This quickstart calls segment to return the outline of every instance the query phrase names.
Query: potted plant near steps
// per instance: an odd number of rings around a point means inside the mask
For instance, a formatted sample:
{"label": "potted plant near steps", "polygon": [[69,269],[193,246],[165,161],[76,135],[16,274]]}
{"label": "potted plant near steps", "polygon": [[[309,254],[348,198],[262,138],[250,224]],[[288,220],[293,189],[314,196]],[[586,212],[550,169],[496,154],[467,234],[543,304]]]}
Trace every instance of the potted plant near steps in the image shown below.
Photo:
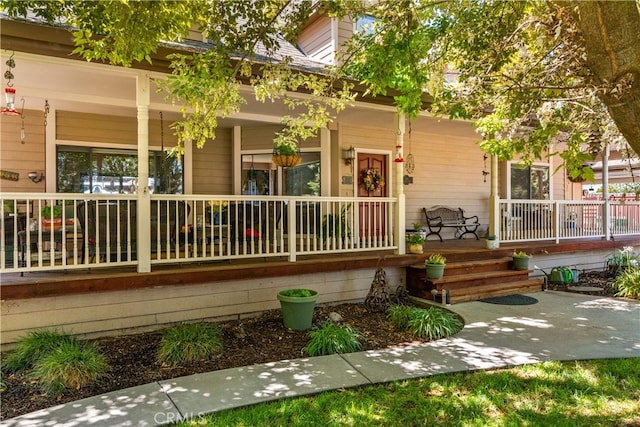
{"label": "potted plant near steps", "polygon": [[514,269],[519,270],[525,270],[529,269],[529,262],[531,257],[532,256],[523,251],[515,251],[513,254],[513,261]]}
{"label": "potted plant near steps", "polygon": [[415,232],[409,232],[406,236],[407,249],[409,253],[418,254],[423,254],[423,246],[425,239],[419,233]]}
{"label": "potted plant near steps", "polygon": [[425,261],[426,277],[429,279],[439,279],[443,277],[444,271],[446,264],[446,259],[443,255],[439,254],[431,254]]}
{"label": "potted plant near steps", "polygon": [[48,205],[41,208],[42,227],[44,231],[48,231],[52,230],[52,229],[56,231],[60,229],[62,225],[62,207],[57,205],[50,206]]}
{"label": "potted plant near steps", "polygon": [[485,238],[486,248],[489,249],[498,249],[499,247],[499,242],[497,239],[495,234],[493,234],[489,231],[488,231]]}
{"label": "potted plant near steps", "polygon": [[285,142],[281,141],[275,142],[274,140],[274,147],[272,156],[272,160],[275,165],[282,167],[292,167],[296,166],[300,163],[302,158],[299,150],[295,141],[289,141]]}
{"label": "potted plant near steps", "polygon": [[311,328],[314,308],[318,297],[318,291],[307,289],[286,289],[279,292],[277,297],[280,302],[285,327],[295,330],[305,330]]}

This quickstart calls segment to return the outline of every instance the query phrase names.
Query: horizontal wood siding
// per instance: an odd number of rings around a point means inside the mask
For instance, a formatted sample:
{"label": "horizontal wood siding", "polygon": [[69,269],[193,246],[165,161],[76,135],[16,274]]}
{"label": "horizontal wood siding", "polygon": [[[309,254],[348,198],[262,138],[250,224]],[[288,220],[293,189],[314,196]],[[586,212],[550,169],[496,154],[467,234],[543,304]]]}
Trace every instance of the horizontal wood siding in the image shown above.
{"label": "horizontal wood siding", "polygon": [[232,137],[233,129],[227,128],[221,128],[216,130],[216,139],[212,141],[207,141],[203,148],[193,148],[193,194],[232,194],[232,165],[230,160],[232,157]]}
{"label": "horizontal wood siding", "polygon": [[[297,276],[258,278],[251,280],[233,281],[116,292],[108,292],[22,300],[2,301],[2,346],[7,347],[32,330],[40,328],[54,328],[74,334],[89,337],[112,335],[158,329],[177,322],[200,320],[225,320],[231,318],[240,318],[258,314],[265,310],[278,309],[277,292],[284,288],[304,286],[318,291],[320,295],[318,303],[323,304],[363,300],[370,288],[374,273],[369,269],[331,272]],[[399,283],[404,277],[404,268],[388,268],[386,272],[389,283]]]}
{"label": "horizontal wood siding", "polygon": [[321,17],[304,29],[298,38],[297,43],[299,47],[305,54],[313,59],[324,62],[329,63],[333,61],[334,48],[331,31],[331,20],[326,17]]}
{"label": "horizontal wood siding", "polygon": [[342,49],[345,45],[351,38],[353,34],[354,30],[354,23],[352,19],[346,16],[343,20],[339,20],[338,27],[338,46]]}
{"label": "horizontal wood siding", "polygon": [[[133,117],[126,117],[75,112],[57,111],[57,117],[56,139],[67,141],[81,141],[91,143],[95,142],[131,146],[126,148],[135,149],[137,145],[138,132],[137,127],[137,119]],[[161,121],[158,115],[151,113],[157,117],[149,118],[149,145],[159,147],[163,145],[165,149],[173,147],[177,144],[177,139],[171,127],[171,121],[166,119]]]}
{"label": "horizontal wood siding", "polygon": [[[477,215],[481,224],[488,224],[489,211],[490,175],[485,182],[482,173],[484,167],[483,154],[477,145],[478,137],[468,124],[451,122],[451,127],[468,128],[466,138],[460,130],[452,135],[421,132],[412,132],[411,143],[405,137],[405,159],[409,152],[409,145],[414,158],[415,168],[413,175],[413,184],[403,186],[406,196],[406,223],[409,227],[414,221],[426,225],[426,219],[421,209],[437,205],[444,205],[456,208],[463,208],[467,216]],[[442,233],[444,238],[454,238],[454,230],[448,229]],[[487,161],[488,171],[491,163]]]}
{"label": "horizontal wood siding", "polygon": [[[242,127],[241,132],[241,149],[244,151],[259,150],[272,150],[275,133],[282,129],[282,125],[264,125],[266,126],[248,127]],[[308,139],[300,143],[300,149],[311,148],[320,148],[320,140],[319,135],[317,136],[308,138]]]}
{"label": "horizontal wood siding", "polygon": [[25,133],[24,144],[21,143],[21,117],[15,116],[0,115],[0,170],[19,173],[19,181],[13,181],[4,179],[0,180],[0,192],[43,192],[45,187],[45,181],[35,184],[28,177],[28,173],[33,171],[40,172],[45,172],[45,152],[44,115],[43,111],[33,110],[25,110],[23,113]]}

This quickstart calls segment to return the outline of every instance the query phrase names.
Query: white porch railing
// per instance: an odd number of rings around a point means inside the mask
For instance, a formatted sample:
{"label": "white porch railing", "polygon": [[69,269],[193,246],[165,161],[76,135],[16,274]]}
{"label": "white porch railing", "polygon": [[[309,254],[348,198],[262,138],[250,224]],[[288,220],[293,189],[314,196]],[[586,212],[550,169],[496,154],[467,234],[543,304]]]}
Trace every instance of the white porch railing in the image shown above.
{"label": "white porch railing", "polygon": [[[566,200],[552,201],[530,200],[499,200],[497,210],[499,223],[494,228],[498,230],[498,237],[501,242],[518,242],[544,240],[554,240],[596,237],[604,237],[608,235],[623,235],[640,234],[640,203],[636,202],[575,201]],[[604,229],[605,218],[608,218],[608,230]]]}
{"label": "white porch railing", "polygon": [[[79,269],[135,265],[144,262],[151,265],[246,258],[285,257],[294,262],[297,255],[397,249],[396,238],[393,234],[395,198],[272,197],[266,196],[150,195],[148,216],[145,209],[138,209],[139,200],[137,195],[114,195],[5,193],[0,195],[3,202],[0,212],[5,221],[1,224],[0,253],[1,272],[14,272]],[[61,206],[61,217],[56,225],[46,226],[45,219],[54,220],[54,211],[45,212],[43,206]],[[141,241],[139,235],[149,235],[149,240]]]}

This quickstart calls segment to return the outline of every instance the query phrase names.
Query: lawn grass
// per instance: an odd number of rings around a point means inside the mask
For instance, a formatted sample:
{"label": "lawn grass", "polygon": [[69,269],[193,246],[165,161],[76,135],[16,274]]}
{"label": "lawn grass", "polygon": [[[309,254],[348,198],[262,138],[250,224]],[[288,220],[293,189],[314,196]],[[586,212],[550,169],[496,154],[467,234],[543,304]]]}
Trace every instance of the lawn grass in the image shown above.
{"label": "lawn grass", "polygon": [[621,426],[640,425],[640,358],[568,362],[548,362],[505,369],[441,375],[359,388],[328,392],[309,397],[287,399],[211,414],[180,423],[179,426],[368,426],[373,425],[396,426],[556,426]]}

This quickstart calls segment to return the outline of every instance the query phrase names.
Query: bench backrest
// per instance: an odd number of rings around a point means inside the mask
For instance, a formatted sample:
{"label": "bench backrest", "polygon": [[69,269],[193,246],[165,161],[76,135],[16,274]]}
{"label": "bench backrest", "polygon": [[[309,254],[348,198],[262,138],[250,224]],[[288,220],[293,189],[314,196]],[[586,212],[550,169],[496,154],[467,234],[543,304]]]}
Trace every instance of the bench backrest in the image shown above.
{"label": "bench backrest", "polygon": [[456,209],[441,206],[428,209],[424,208],[426,217],[428,221],[438,220],[443,221],[460,221],[464,220],[464,216],[461,209]]}

